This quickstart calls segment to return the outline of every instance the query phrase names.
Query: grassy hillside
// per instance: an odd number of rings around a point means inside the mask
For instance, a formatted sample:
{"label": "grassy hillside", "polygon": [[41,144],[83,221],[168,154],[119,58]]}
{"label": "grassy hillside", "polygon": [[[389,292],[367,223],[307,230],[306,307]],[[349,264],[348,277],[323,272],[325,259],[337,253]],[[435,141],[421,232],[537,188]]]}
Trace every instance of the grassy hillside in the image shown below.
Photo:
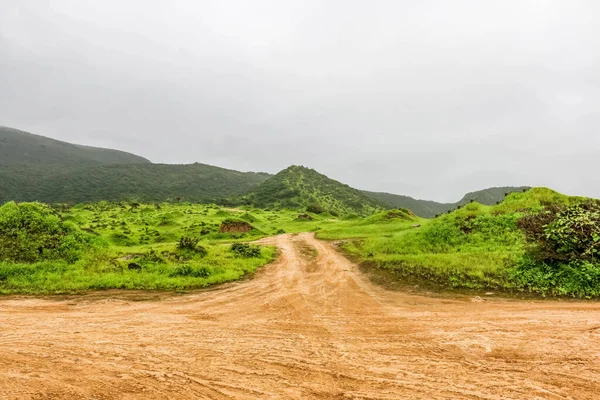
{"label": "grassy hillside", "polygon": [[14,129],[0,126],[0,165],[99,165],[124,164],[151,163],[147,159],[121,151],[76,145],[60,141]]}
{"label": "grassy hillside", "polygon": [[367,264],[390,271],[401,280],[450,288],[467,288],[485,290],[529,291],[549,295],[565,295],[577,297],[600,297],[600,202],[586,198],[566,196],[545,188],[536,188],[525,192],[512,193],[499,205],[487,206],[474,202],[435,219],[419,221],[419,227],[414,227],[416,221],[409,219],[382,219],[377,223],[362,221],[347,221],[334,226],[328,226],[319,232],[320,237],[330,239],[347,239],[343,247],[353,255],[364,260]]}
{"label": "grassy hillside", "polygon": [[262,173],[245,173],[202,164],[182,165],[142,164],[124,165],[84,166],[9,166],[0,168],[0,203],[10,201],[39,201],[49,203],[65,203],[74,204],[84,202],[123,200],[150,201],[162,201],[179,198],[184,201],[203,203],[212,202],[222,198],[242,195],[265,181],[270,176]]}
{"label": "grassy hillside", "polygon": [[264,234],[257,229],[247,233],[219,233],[219,225],[231,216],[227,211],[211,205],[183,205],[163,204],[158,207],[149,203],[132,208],[123,204],[111,204],[104,202],[92,205],[83,205],[59,212],[43,204],[10,202],[0,207],[0,294],[17,293],[39,294],[50,293],[73,293],[90,290],[105,289],[185,290],[238,279],[272,260],[275,254],[274,248],[242,244],[232,246],[231,242],[259,237]]}
{"label": "grassy hillside", "polygon": [[536,188],[526,192],[512,193],[502,204],[487,206],[474,202],[434,219],[423,219],[404,209],[384,210],[362,217],[353,214],[334,219],[330,214],[308,213],[308,217],[292,210],[264,210],[248,207],[233,209],[210,205],[160,203],[150,204],[101,202],[56,210],[42,205],[10,202],[0,208],[0,293],[54,293],[107,288],[170,289],[186,289],[239,278],[273,258],[273,249],[261,249],[240,244],[232,247],[231,242],[249,241],[266,235],[313,231],[322,239],[338,239],[345,250],[368,266],[386,271],[400,281],[424,286],[492,291],[532,292],[549,296],[600,297],[600,201],[563,195],[544,188]]}
{"label": "grassy hillside", "polygon": [[364,194],[382,204],[388,208],[405,208],[409,209],[419,216],[426,218],[431,218],[435,216],[455,209],[472,201],[476,201],[481,204],[486,205],[493,205],[503,200],[508,193],[519,192],[529,189],[528,187],[494,187],[466,194],[461,200],[455,203],[441,203],[433,201],[415,199],[411,197],[402,195],[398,195],[387,193],[363,191]]}
{"label": "grassy hillside", "polygon": [[[321,226],[331,225],[341,222],[328,215],[310,214],[311,219],[298,219],[298,212],[231,209],[209,204],[170,203],[150,204],[109,203],[105,201],[91,204],[81,204],[71,208],[60,207],[54,208],[38,203],[7,203],[0,207],[0,294],[17,293],[39,294],[54,293],[74,293],[90,290],[107,289],[186,290],[238,279],[254,271],[275,257],[275,248],[244,243],[268,235],[321,230]],[[246,232],[233,232],[222,227],[233,223],[250,224],[252,229]]]}
{"label": "grassy hillside", "polygon": [[343,184],[313,170],[302,166],[291,166],[268,179],[250,193],[245,200],[248,204],[261,208],[273,208],[277,209],[286,208],[304,208],[316,212],[328,212],[334,214],[345,214],[354,213],[364,215],[369,214],[382,207],[378,202],[366,196],[362,192],[347,185]]}

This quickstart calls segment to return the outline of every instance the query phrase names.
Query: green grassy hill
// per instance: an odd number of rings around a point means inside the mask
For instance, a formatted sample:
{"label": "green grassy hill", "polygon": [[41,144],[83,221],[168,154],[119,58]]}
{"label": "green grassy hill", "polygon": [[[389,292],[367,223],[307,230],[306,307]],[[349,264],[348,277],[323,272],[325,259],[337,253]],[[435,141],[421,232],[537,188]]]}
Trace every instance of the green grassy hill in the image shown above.
{"label": "green grassy hill", "polygon": [[366,196],[362,192],[347,185],[343,184],[313,170],[302,166],[291,166],[268,179],[255,189],[245,198],[245,202],[259,208],[306,208],[310,211],[319,212],[329,212],[333,214],[345,214],[354,213],[363,215],[369,214],[383,207],[377,201]]}
{"label": "green grassy hill", "polygon": [[595,297],[600,296],[600,201],[580,197],[566,196],[546,188],[534,188],[525,192],[513,192],[500,204],[488,206],[474,202],[434,219],[419,221],[418,226],[409,218],[388,219],[380,216],[378,220],[352,220],[325,227],[317,234],[323,239],[345,239],[344,248],[355,257],[376,268],[389,271],[403,282],[435,287],[484,290],[498,290],[518,292],[531,292],[554,296]]}
{"label": "green grassy hill", "polygon": [[388,208],[405,208],[409,209],[419,216],[426,218],[431,218],[435,216],[455,209],[472,201],[476,201],[481,204],[486,205],[493,205],[504,200],[507,194],[515,192],[521,192],[529,187],[494,187],[466,194],[461,200],[455,203],[441,203],[433,201],[415,199],[411,197],[402,195],[398,195],[387,193],[363,191],[365,195],[373,199]]}
{"label": "green grassy hill", "polygon": [[100,165],[150,163],[150,161],[142,157],[121,151],[84,146],[68,143],[10,128],[0,126],[0,165]]}
{"label": "green grassy hill", "polygon": [[149,202],[180,198],[184,201],[203,203],[210,203],[225,198],[243,195],[268,179],[269,175],[264,173],[240,172],[202,164],[180,165],[148,164],[132,164],[126,165],[80,166],[65,165],[61,166],[51,165],[43,167],[37,166],[8,166],[0,168],[0,204],[11,200],[20,201],[39,201],[49,203],[65,203],[74,204],[82,202],[132,200]]}

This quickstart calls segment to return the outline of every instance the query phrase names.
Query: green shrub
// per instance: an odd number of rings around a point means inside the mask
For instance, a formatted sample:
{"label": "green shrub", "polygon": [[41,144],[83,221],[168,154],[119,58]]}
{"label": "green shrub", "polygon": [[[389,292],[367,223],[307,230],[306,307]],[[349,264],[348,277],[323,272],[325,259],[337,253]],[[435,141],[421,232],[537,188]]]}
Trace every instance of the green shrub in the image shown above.
{"label": "green shrub", "polygon": [[238,256],[244,257],[246,258],[259,257],[261,254],[260,248],[257,246],[253,246],[249,244],[245,243],[233,243],[231,246],[231,251],[235,253]]}
{"label": "green shrub", "polygon": [[525,258],[515,267],[510,270],[510,275],[516,287],[527,291],[540,293],[546,296],[567,296],[583,298],[600,297],[600,265],[591,263],[584,261],[572,261],[568,263],[548,263],[530,258]]}
{"label": "green shrub", "polygon": [[523,217],[518,222],[518,226],[523,230],[530,245],[530,254],[537,260],[550,263],[598,262],[600,257],[600,201],[588,201],[583,203],[566,206],[547,207],[543,212]]}
{"label": "green shrub", "polygon": [[175,277],[189,277],[204,278],[209,277],[211,273],[210,269],[204,266],[197,267],[193,267],[188,265],[181,265],[174,268],[170,275],[170,276]]}
{"label": "green shrub", "polygon": [[320,214],[325,212],[324,208],[319,204],[317,203],[313,203],[309,205],[308,205],[306,209],[307,212],[315,213],[316,214]]}
{"label": "green shrub", "polygon": [[20,203],[10,202],[0,207],[0,261],[31,263],[46,260],[62,260],[73,262],[80,258],[83,249],[90,244],[90,238],[73,225],[62,220],[59,214],[49,207],[38,203]]}
{"label": "green shrub", "polygon": [[195,250],[199,242],[199,239],[191,237],[183,236],[182,236],[179,241],[177,245],[178,248],[184,250],[182,249],[189,250]]}

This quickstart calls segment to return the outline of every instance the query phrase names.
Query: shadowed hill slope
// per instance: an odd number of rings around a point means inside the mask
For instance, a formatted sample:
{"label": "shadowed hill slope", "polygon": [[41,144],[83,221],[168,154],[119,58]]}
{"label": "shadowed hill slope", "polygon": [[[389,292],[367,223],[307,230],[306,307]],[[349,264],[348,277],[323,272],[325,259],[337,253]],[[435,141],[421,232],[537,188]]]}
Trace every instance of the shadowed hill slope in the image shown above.
{"label": "shadowed hill slope", "polygon": [[150,161],[142,157],[122,151],[77,145],[29,133],[15,129],[0,126],[0,165],[98,165],[150,163]]}
{"label": "shadowed hill slope", "polygon": [[126,200],[149,201],[164,201],[168,199],[180,198],[184,201],[210,203],[224,198],[243,195],[266,180],[271,175],[260,173],[235,171],[203,164],[179,165],[149,164],[132,164],[128,165],[109,165],[84,167],[78,166],[9,166],[0,168],[0,203],[12,200],[19,201],[40,201],[48,203],[76,203],[106,200],[111,201]]}

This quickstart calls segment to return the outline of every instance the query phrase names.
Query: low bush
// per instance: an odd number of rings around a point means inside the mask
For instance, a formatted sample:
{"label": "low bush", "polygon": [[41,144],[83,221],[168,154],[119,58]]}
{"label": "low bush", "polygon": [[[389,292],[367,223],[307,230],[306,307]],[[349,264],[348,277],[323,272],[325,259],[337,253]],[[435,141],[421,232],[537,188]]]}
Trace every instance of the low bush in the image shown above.
{"label": "low bush", "polygon": [[249,244],[245,243],[233,243],[231,246],[231,251],[235,253],[238,256],[247,258],[258,257],[262,254],[258,246],[253,246]]}
{"label": "low bush", "polygon": [[181,265],[174,268],[170,275],[170,276],[175,277],[186,277],[205,278],[211,275],[211,272],[209,268],[204,266],[194,267],[187,265]]}
{"label": "low bush", "polygon": [[317,214],[320,214],[325,212],[325,210],[320,204],[316,203],[312,203],[306,207],[306,211],[309,212]]}
{"label": "low bush", "polygon": [[177,247],[180,249],[191,250],[195,250],[199,242],[199,239],[191,237],[186,236],[182,236],[179,240]]}

